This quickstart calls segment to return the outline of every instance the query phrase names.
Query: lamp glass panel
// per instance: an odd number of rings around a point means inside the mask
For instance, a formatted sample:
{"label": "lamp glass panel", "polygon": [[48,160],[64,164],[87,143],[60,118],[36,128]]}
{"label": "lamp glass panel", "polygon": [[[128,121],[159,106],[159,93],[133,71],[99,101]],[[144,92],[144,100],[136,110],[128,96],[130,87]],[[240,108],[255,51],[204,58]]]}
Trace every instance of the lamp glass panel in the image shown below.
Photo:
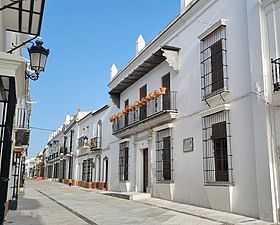
{"label": "lamp glass panel", "polygon": [[40,53],[32,53],[31,52],[30,57],[31,68],[36,71],[39,67],[40,65]]}
{"label": "lamp glass panel", "polygon": [[46,55],[42,54],[41,53],[40,67],[40,71],[44,71],[45,69],[46,62],[47,58]]}

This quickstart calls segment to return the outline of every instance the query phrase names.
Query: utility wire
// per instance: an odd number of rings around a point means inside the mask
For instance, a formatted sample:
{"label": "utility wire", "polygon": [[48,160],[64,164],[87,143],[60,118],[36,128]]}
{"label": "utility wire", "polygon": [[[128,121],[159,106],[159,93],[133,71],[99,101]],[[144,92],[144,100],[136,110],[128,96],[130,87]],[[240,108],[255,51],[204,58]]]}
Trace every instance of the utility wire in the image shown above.
{"label": "utility wire", "polygon": [[30,127],[30,129],[41,130],[42,131],[46,131],[55,132],[55,130],[43,128],[34,127]]}

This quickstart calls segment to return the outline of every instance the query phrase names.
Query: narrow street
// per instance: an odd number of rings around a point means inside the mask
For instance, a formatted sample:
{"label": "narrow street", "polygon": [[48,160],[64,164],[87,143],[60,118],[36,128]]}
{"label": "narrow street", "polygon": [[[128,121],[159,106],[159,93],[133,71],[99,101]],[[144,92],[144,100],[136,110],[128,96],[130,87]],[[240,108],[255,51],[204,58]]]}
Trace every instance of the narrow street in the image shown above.
{"label": "narrow street", "polygon": [[27,180],[25,191],[20,193],[19,208],[17,211],[10,211],[6,219],[5,224],[22,225],[41,225],[46,224],[50,225],[61,224],[81,225],[86,224],[110,224],[114,225],[125,224],[212,224],[240,224],[244,225],[259,224],[270,224],[250,218],[196,207],[152,198],[136,201],[126,200],[104,195],[93,190],[84,189],[79,187],[71,187],[59,183],[48,181],[43,181]]}

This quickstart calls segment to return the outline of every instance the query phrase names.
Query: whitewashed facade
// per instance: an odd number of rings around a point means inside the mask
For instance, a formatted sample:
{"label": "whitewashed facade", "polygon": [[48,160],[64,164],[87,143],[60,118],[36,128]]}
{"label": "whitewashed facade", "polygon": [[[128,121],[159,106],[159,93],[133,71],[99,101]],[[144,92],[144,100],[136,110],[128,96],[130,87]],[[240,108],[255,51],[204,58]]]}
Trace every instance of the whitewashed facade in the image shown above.
{"label": "whitewashed facade", "polygon": [[[46,166],[51,168],[48,177],[54,179],[53,164],[58,163],[61,181],[82,186],[122,192],[146,192],[158,198],[245,215],[267,221],[278,222],[280,205],[279,193],[280,133],[280,93],[280,37],[280,0],[236,0],[232,1],[220,0],[182,0],[180,13],[162,32],[146,45],[144,38],[140,35],[136,44],[136,55],[120,72],[114,64],[110,70],[111,80],[109,84],[111,103],[101,109],[78,116],[68,117],[62,128],[51,137],[46,151],[47,159]],[[57,148],[52,145],[57,139],[61,143]]]}
{"label": "whitewashed facade", "polygon": [[[117,138],[110,144],[111,170],[110,189],[116,191],[150,192],[152,196],[179,202],[241,214],[274,222],[279,221],[279,151],[280,129],[279,92],[272,89],[278,85],[272,79],[272,66],[271,59],[279,59],[280,1],[237,0],[233,1],[219,0],[194,0],[182,2],[181,13],[133,59],[119,72],[113,77],[109,85],[112,100],[111,115],[116,114],[142,97],[161,87],[167,87],[167,93],[149,101],[144,107],[133,110],[113,121],[113,135]],[[274,75],[279,76],[279,61],[273,64],[278,70],[274,69]]]}
{"label": "whitewashed facade", "polygon": [[111,126],[108,119],[109,107],[107,105],[97,110],[90,112],[79,112],[74,116],[67,116],[64,125],[50,137],[46,153],[46,165],[47,171],[44,175],[48,178],[68,184],[103,189],[108,189],[109,171],[110,166],[109,163],[110,156],[109,151],[109,147],[111,132]]}

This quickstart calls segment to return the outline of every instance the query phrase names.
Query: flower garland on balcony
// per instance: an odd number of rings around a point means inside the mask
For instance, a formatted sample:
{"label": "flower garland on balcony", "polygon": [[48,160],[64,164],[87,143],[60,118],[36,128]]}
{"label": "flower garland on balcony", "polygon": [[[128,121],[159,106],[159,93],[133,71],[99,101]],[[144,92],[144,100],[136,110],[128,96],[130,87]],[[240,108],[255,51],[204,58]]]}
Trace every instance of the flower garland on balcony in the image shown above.
{"label": "flower garland on balcony", "polygon": [[138,101],[137,101],[132,105],[130,105],[124,108],[122,111],[115,114],[110,117],[109,119],[111,123],[118,119],[123,115],[125,115],[136,110],[142,106],[146,104],[150,101],[154,99],[160,97],[158,96],[166,94],[167,88],[163,87],[160,88],[149,94],[145,97],[143,97]]}

